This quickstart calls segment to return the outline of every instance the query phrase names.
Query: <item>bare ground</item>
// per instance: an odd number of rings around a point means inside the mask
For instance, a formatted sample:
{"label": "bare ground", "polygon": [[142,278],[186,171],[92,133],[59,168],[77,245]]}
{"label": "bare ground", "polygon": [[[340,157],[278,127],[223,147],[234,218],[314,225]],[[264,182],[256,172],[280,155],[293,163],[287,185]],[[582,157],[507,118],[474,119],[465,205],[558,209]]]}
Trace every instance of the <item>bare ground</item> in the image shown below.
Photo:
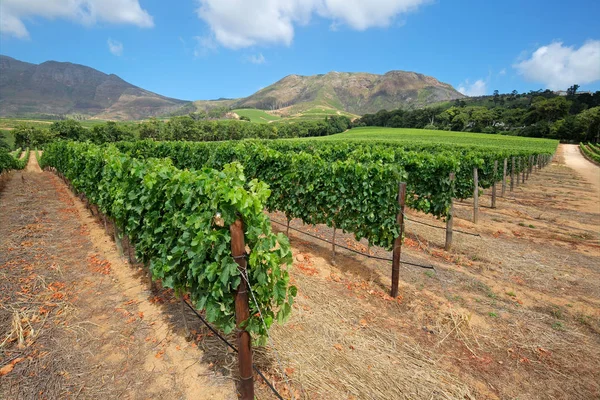
{"label": "bare ground", "polygon": [[[484,194],[479,225],[472,224],[470,202],[457,203],[455,228],[481,234],[480,238],[456,233],[452,252],[443,251],[444,231],[408,221],[402,260],[436,267],[435,271],[402,265],[399,299],[389,297],[390,263],[361,257],[339,248],[333,266],[330,245],[296,232],[290,234],[296,260],[290,274],[300,291],[289,323],[272,328],[270,345],[256,350],[255,359],[285,398],[322,399],[476,398],[489,399],[587,399],[600,398],[600,202],[589,179],[568,167],[571,155],[561,146],[553,163],[501,198],[496,209],[488,208],[489,196]],[[0,194],[0,334],[12,336],[0,348],[0,368],[14,363],[12,371],[0,379],[0,396],[30,398],[114,398],[127,396],[134,398],[234,398],[235,357],[195,320],[191,325],[196,340],[184,342],[178,303],[169,292],[147,292],[144,274],[124,262],[101,226],[55,175],[27,171],[24,184],[18,173],[13,174]],[[325,227],[304,227],[295,220],[291,225],[330,240],[332,231]],[[365,252],[367,246],[338,231],[337,242]],[[424,215],[409,213],[409,218],[443,227],[443,223]],[[257,381],[259,398],[273,398],[262,382]],[[370,249],[375,255],[390,256],[382,249]]]}

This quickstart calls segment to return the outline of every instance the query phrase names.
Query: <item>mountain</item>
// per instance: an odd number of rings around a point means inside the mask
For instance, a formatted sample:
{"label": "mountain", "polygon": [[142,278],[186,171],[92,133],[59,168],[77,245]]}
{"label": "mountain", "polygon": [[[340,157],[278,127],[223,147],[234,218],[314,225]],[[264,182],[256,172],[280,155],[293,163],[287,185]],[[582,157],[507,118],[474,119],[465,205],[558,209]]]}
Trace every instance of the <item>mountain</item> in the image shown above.
{"label": "mountain", "polygon": [[108,75],[92,68],[81,65],[64,62],[49,61],[39,64],[26,63],[7,56],[0,55],[0,116],[26,116],[43,114],[62,115],[80,114],[101,119],[139,119],[151,116],[166,115],[192,103],[186,101],[169,98],[148,91],[133,85],[113,74]]}
{"label": "mountain", "polygon": [[250,96],[232,103],[234,108],[255,108],[267,110],[279,110],[283,113],[292,114],[321,106],[357,114],[373,113],[383,109],[412,108],[421,107],[437,102],[458,99],[465,97],[448,84],[440,82],[435,78],[414,72],[398,71],[390,71],[383,75],[364,73],[331,72],[326,74],[308,76],[290,75]]}
{"label": "mountain", "polygon": [[222,99],[191,102],[165,97],[130,84],[114,74],[109,75],[86,66],[65,62],[48,61],[40,64],[26,63],[7,56],[0,55],[0,116],[79,115],[89,118],[131,120],[155,116],[184,115],[198,110],[252,108],[266,110],[282,116],[320,118],[325,115],[342,114],[352,116],[376,112],[382,109],[417,108],[431,104],[465,97],[448,84],[443,83],[432,77],[413,72],[391,71],[383,75],[364,73],[331,72],[312,76],[289,75],[275,83],[245,98],[237,99]]}

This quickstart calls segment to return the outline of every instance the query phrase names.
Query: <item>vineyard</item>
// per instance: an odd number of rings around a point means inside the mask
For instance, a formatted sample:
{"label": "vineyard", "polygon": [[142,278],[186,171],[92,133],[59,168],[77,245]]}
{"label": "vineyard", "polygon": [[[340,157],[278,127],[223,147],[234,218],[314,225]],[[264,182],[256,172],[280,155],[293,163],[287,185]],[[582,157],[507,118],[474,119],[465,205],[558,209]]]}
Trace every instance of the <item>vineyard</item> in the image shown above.
{"label": "vineyard", "polygon": [[[266,337],[266,331],[275,319],[282,321],[289,315],[296,289],[292,286],[288,288],[289,277],[284,266],[292,260],[287,237],[272,234],[269,222],[262,211],[270,190],[264,184],[254,180],[247,183],[240,164],[226,164],[219,171],[207,168],[196,171],[178,170],[167,160],[140,160],[132,158],[109,146],[105,148],[93,145],[62,142],[48,146],[42,158],[40,166],[54,168],[71,182],[76,192],[81,193],[104,214],[110,217],[135,246],[137,258],[149,266],[153,279],[159,279],[165,287],[174,289],[176,293],[189,294],[197,309],[206,310],[207,320],[229,334],[235,327],[235,304],[232,296],[245,278],[256,295],[256,302],[250,306],[252,317],[245,322],[245,329],[259,337]],[[251,250],[248,259],[250,273],[244,277],[231,253],[231,235],[229,228],[239,217],[245,222],[246,243]]]}
{"label": "vineyard", "polygon": [[[306,300],[328,289],[320,282],[311,282],[319,287],[311,290],[304,274],[320,274],[303,244],[298,260],[287,239],[291,231],[309,234],[316,240],[336,244],[349,250],[384,262],[393,250],[393,263],[400,262],[399,246],[406,246],[409,256],[404,255],[405,268],[425,267],[439,274],[435,259],[458,260],[466,242],[459,240],[457,252],[442,256],[424,236],[414,234],[415,218],[429,219],[425,226],[452,229],[452,222],[457,216],[459,232],[481,237],[490,222],[464,225],[478,207],[478,196],[492,196],[492,208],[502,213],[509,201],[520,193],[533,173],[543,174],[557,148],[556,141],[479,136],[478,141],[469,135],[443,134],[433,141],[427,132],[408,133],[405,138],[395,132],[391,137],[374,139],[369,135],[340,141],[336,135],[319,139],[249,140],[222,142],[175,142],[146,140],[100,144],[60,141],[45,146],[40,166],[59,175],[105,227],[114,226],[115,240],[129,256],[131,263],[142,265],[152,278],[174,294],[215,328],[217,336],[237,335],[239,354],[240,382],[252,382],[253,368],[278,396],[294,398],[294,368],[279,367],[276,379],[262,375],[244,349],[250,350],[248,338],[261,348],[258,357],[264,364],[262,348],[277,349],[285,355],[284,365],[295,365],[293,338],[303,337],[292,329],[300,323],[294,313],[306,314],[317,305]],[[408,301],[407,283],[415,273],[403,274],[402,291],[398,292],[398,269],[392,276],[392,297],[387,278],[374,287],[330,274],[333,285],[341,281],[351,299],[375,296],[381,299],[383,315],[396,315],[390,306]],[[446,380],[444,397],[469,397],[466,387],[440,370],[425,378]],[[30,153],[20,160],[21,149],[5,156],[5,171],[24,167]],[[444,333],[454,343],[465,330],[464,322],[454,320],[455,328]],[[333,353],[360,350],[357,344],[348,344],[338,337]],[[395,382],[387,393],[381,386],[375,398],[386,398],[409,381]],[[287,228],[276,229],[266,212],[287,218]],[[427,260],[414,258],[414,247],[430,255]],[[364,330],[371,317],[362,316],[357,322]],[[342,270],[350,260],[342,253],[338,261]],[[252,398],[249,391],[238,385],[242,398]],[[443,289],[454,280],[438,276]],[[360,399],[366,394],[362,389],[351,389]],[[328,385],[300,389],[321,391]],[[349,375],[338,377],[351,386]],[[317,377],[302,375],[307,382]],[[338,289],[333,290],[340,297],[346,296]],[[323,366],[326,375],[333,366]],[[496,296],[488,287],[487,297]],[[313,329],[303,324],[302,332]],[[333,232],[333,240],[323,239]],[[370,250],[359,248],[364,242]],[[593,144],[584,148],[593,152]]]}
{"label": "vineyard", "polygon": [[600,145],[591,143],[586,144],[582,143],[581,142],[580,147],[581,151],[583,155],[591,161],[595,162],[596,163],[600,163]]}
{"label": "vineyard", "polygon": [[[181,169],[220,168],[227,163],[238,161],[248,176],[267,183],[273,193],[265,203],[269,211],[282,211],[288,219],[297,218],[310,225],[323,224],[354,233],[357,239],[367,238],[370,244],[390,249],[399,232],[396,220],[399,210],[397,201],[398,183],[404,180],[407,184],[407,207],[441,218],[447,218],[453,198],[466,199],[472,197],[474,188],[473,169],[478,168],[478,186],[485,189],[502,180],[504,171],[494,167],[495,163],[510,160],[510,173],[517,174],[537,165],[547,163],[557,144],[552,141],[534,142],[530,148],[497,149],[492,150],[471,146],[457,147],[441,144],[403,144],[369,141],[346,142],[303,140],[255,141],[207,143],[137,141],[116,144],[121,150],[135,157],[168,157]],[[453,172],[455,180],[449,178]]]}
{"label": "vineyard", "polygon": [[[21,170],[25,167],[29,158],[30,153],[29,149],[23,152],[20,148],[12,152],[5,151],[4,149],[0,148],[0,175],[13,169]],[[22,152],[24,157],[21,157]]]}

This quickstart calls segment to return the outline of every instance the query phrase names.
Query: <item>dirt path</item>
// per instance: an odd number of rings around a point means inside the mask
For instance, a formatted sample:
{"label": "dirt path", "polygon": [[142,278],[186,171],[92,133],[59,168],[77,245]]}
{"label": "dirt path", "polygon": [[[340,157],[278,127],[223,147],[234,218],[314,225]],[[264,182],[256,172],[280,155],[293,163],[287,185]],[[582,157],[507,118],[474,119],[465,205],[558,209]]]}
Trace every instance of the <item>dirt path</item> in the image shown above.
{"label": "dirt path", "polygon": [[236,399],[233,381],[211,367],[197,341],[187,343],[184,339],[178,301],[165,291],[154,293],[148,291],[144,276],[120,257],[114,244],[104,232],[103,228],[55,175],[41,171],[32,152],[26,171],[13,173],[0,195],[0,399],[46,399],[69,398],[104,399]]}
{"label": "dirt path", "polygon": [[569,167],[573,169],[591,184],[596,193],[600,194],[600,168],[583,157],[579,149],[579,145],[567,144],[560,144],[559,146],[562,150],[564,157],[565,164]]}

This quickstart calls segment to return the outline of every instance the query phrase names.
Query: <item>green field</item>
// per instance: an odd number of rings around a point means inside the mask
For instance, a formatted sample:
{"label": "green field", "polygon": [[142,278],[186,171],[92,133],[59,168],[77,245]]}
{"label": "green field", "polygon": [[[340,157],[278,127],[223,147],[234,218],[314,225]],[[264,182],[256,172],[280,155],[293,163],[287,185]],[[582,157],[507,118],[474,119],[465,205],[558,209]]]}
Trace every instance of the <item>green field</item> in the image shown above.
{"label": "green field", "polygon": [[358,116],[347,112],[332,108],[317,106],[313,108],[307,109],[283,118],[286,120],[322,120],[329,116],[334,116],[341,115],[349,117],[351,119],[357,118]]}
{"label": "green field", "polygon": [[317,106],[310,109],[297,112],[287,116],[281,117],[280,116],[271,114],[263,110],[255,109],[239,109],[231,110],[240,116],[244,116],[250,118],[251,122],[263,123],[267,123],[275,121],[296,121],[300,120],[305,121],[323,120],[328,116],[343,115],[352,119],[358,116],[346,112],[331,108]]}
{"label": "green field", "polygon": [[281,119],[279,116],[270,114],[262,110],[256,109],[237,109],[232,111],[240,116],[244,116],[248,118],[253,122],[260,123],[267,123]]}
{"label": "green field", "polygon": [[362,127],[352,129],[345,132],[329,136],[309,139],[316,140],[378,140],[400,142],[406,142],[407,144],[426,143],[436,143],[448,145],[475,146],[487,148],[510,149],[528,147],[532,145],[547,147],[554,149],[558,145],[558,140],[520,137],[516,136],[508,136],[496,134],[489,134],[447,131],[416,129],[396,128],[374,127]]}
{"label": "green field", "polygon": [[[25,124],[29,126],[33,126],[38,128],[42,128],[46,129],[50,127],[53,123],[59,120],[37,120],[31,119],[9,118],[0,118],[0,130],[4,130],[8,128],[11,129],[17,128],[16,127],[21,124]],[[94,126],[106,123],[108,121],[104,120],[91,119],[89,120],[78,120],[77,122],[81,124],[83,127],[90,128]],[[120,124],[135,124],[140,121],[119,121]]]}

